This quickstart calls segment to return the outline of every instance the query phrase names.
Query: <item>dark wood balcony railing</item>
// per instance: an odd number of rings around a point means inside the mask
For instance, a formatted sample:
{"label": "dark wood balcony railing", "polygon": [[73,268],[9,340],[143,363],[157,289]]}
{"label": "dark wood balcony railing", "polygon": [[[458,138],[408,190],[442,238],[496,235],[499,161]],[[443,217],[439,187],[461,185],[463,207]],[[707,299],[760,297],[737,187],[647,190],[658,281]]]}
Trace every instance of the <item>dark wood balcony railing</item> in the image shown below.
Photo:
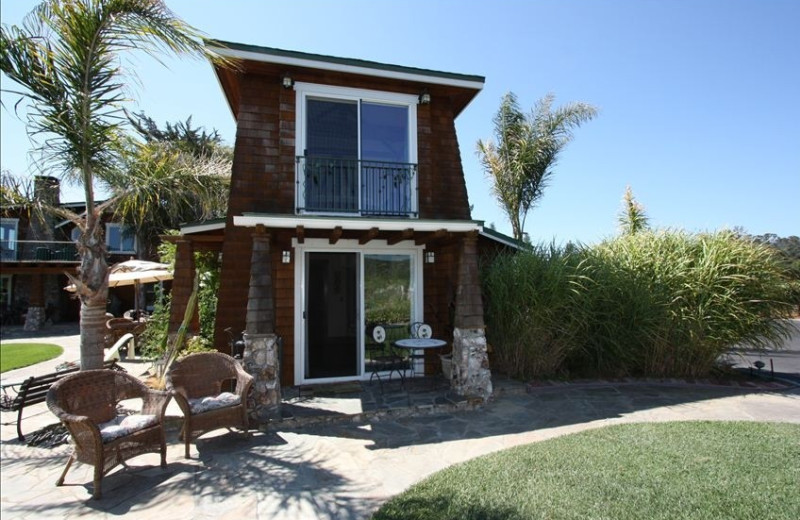
{"label": "dark wood balcony railing", "polygon": [[297,168],[297,211],[306,213],[349,214],[364,216],[392,216],[417,217],[417,164],[306,156],[298,156],[296,160]]}
{"label": "dark wood balcony railing", "polygon": [[76,244],[70,241],[41,241],[15,240],[13,241],[3,241],[0,245],[0,260],[4,262],[73,262],[77,263],[79,260]]}

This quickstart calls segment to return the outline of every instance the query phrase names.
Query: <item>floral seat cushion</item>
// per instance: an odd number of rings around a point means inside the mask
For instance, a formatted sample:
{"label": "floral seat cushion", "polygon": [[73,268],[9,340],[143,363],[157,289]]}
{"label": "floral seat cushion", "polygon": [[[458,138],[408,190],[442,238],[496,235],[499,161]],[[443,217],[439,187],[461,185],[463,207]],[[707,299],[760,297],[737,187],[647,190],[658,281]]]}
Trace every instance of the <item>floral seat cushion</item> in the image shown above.
{"label": "floral seat cushion", "polygon": [[192,414],[199,414],[216,409],[233,406],[237,405],[241,403],[241,397],[230,392],[223,392],[216,396],[210,396],[199,398],[189,399],[188,401]]}
{"label": "floral seat cushion", "polygon": [[119,438],[158,424],[158,420],[156,415],[151,415],[139,414],[141,415],[118,416],[110,421],[98,425],[103,443],[107,443]]}

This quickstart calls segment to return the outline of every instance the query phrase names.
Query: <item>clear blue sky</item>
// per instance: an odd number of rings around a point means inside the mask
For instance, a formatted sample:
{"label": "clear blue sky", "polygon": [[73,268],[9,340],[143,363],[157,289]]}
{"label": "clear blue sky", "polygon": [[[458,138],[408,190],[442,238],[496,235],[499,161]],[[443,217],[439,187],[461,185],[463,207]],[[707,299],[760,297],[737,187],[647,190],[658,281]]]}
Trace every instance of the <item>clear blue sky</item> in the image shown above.
{"label": "clear blue sky", "polygon": [[[534,241],[597,241],[616,234],[616,219],[625,187],[629,184],[656,226],[698,231],[740,226],[752,234],[800,235],[800,0],[791,0],[461,1],[451,0],[367,1],[167,0],[173,11],[212,37],[237,42],[446,71],[486,76],[486,87],[456,120],[462,160],[474,217],[496,225],[499,231],[510,233],[510,225],[494,199],[475,153],[475,141],[492,136],[491,120],[505,91],[514,91],[525,108],[550,91],[558,102],[580,100],[599,106],[600,117],[580,128],[558,163],[554,178],[540,204],[529,213],[526,229]],[[229,144],[234,142],[235,125],[223,95],[208,63],[167,60],[168,70],[146,57],[129,64],[138,72],[139,83],[130,85],[137,106],[160,123],[193,117],[193,123],[218,130]],[[30,147],[23,125],[11,112],[15,98],[3,94],[1,167],[19,175],[33,172],[26,152]],[[3,1],[0,13],[4,24],[18,24],[35,1]],[[68,190],[65,200],[82,200],[81,191]],[[4,78],[3,89],[13,86]]]}

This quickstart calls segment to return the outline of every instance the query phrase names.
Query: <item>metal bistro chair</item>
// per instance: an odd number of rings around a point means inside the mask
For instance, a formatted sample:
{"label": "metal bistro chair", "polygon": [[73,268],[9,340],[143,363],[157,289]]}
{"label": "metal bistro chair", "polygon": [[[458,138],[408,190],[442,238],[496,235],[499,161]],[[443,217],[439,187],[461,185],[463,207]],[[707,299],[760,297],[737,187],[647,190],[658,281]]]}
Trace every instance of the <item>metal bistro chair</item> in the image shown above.
{"label": "metal bistro chair", "polygon": [[[412,322],[409,327],[410,337],[413,338],[430,339],[432,336],[432,328],[427,324],[423,322]],[[412,377],[415,377],[416,373],[416,367],[418,362],[422,362],[422,374],[425,375],[425,352],[422,350],[411,350],[408,356]]]}
{"label": "metal bistro chair", "polygon": [[402,384],[404,380],[405,358],[397,352],[391,342],[386,341],[387,336],[385,327],[381,325],[376,325],[371,330],[367,329],[367,341],[365,348],[368,357],[367,364],[371,373],[370,378],[371,383],[373,378],[377,378],[382,390],[382,385],[381,372],[388,372],[388,380],[391,381],[392,373],[397,372],[400,378]]}

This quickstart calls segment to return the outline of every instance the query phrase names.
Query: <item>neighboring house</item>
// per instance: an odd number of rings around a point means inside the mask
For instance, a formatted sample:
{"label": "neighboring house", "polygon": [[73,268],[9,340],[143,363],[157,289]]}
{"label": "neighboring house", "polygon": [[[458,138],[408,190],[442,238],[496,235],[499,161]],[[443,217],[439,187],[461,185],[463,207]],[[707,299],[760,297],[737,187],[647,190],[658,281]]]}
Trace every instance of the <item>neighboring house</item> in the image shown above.
{"label": "neighboring house", "polygon": [[[249,337],[276,336],[282,339],[280,384],[287,385],[369,379],[364,356],[370,327],[379,323],[401,328],[406,337],[410,322],[430,323],[436,337],[446,340],[457,356],[465,352],[457,386],[466,391],[491,392],[478,271],[479,240],[493,247],[515,246],[512,239],[485,229],[481,221],[472,221],[454,121],[483,87],[484,77],[428,70],[217,41],[210,46],[225,56],[241,60],[240,69],[214,68],[237,124],[228,215],[226,219],[185,225],[178,238],[171,324],[175,330],[183,317],[193,277],[192,251],[206,250],[222,252],[221,284],[216,321],[216,347],[225,352],[229,347],[224,329],[247,330]],[[418,370],[436,370],[434,352]]]}
{"label": "neighboring house", "polygon": [[[70,220],[60,222],[51,216],[38,217],[23,207],[2,208],[0,223],[0,311],[3,325],[25,324],[27,329],[36,330],[47,322],[75,322],[79,320],[80,302],[63,289],[70,283],[65,273],[75,274],[80,261],[76,245],[79,231]],[[135,239],[119,223],[107,222],[105,230],[109,264],[125,260],[136,254]],[[39,176],[34,179],[34,197],[44,201],[51,206],[63,208],[79,214],[85,210],[85,203],[60,203],[60,184],[57,178]],[[114,291],[111,297],[109,310],[122,312],[133,306],[133,294],[127,294],[123,291]]]}

